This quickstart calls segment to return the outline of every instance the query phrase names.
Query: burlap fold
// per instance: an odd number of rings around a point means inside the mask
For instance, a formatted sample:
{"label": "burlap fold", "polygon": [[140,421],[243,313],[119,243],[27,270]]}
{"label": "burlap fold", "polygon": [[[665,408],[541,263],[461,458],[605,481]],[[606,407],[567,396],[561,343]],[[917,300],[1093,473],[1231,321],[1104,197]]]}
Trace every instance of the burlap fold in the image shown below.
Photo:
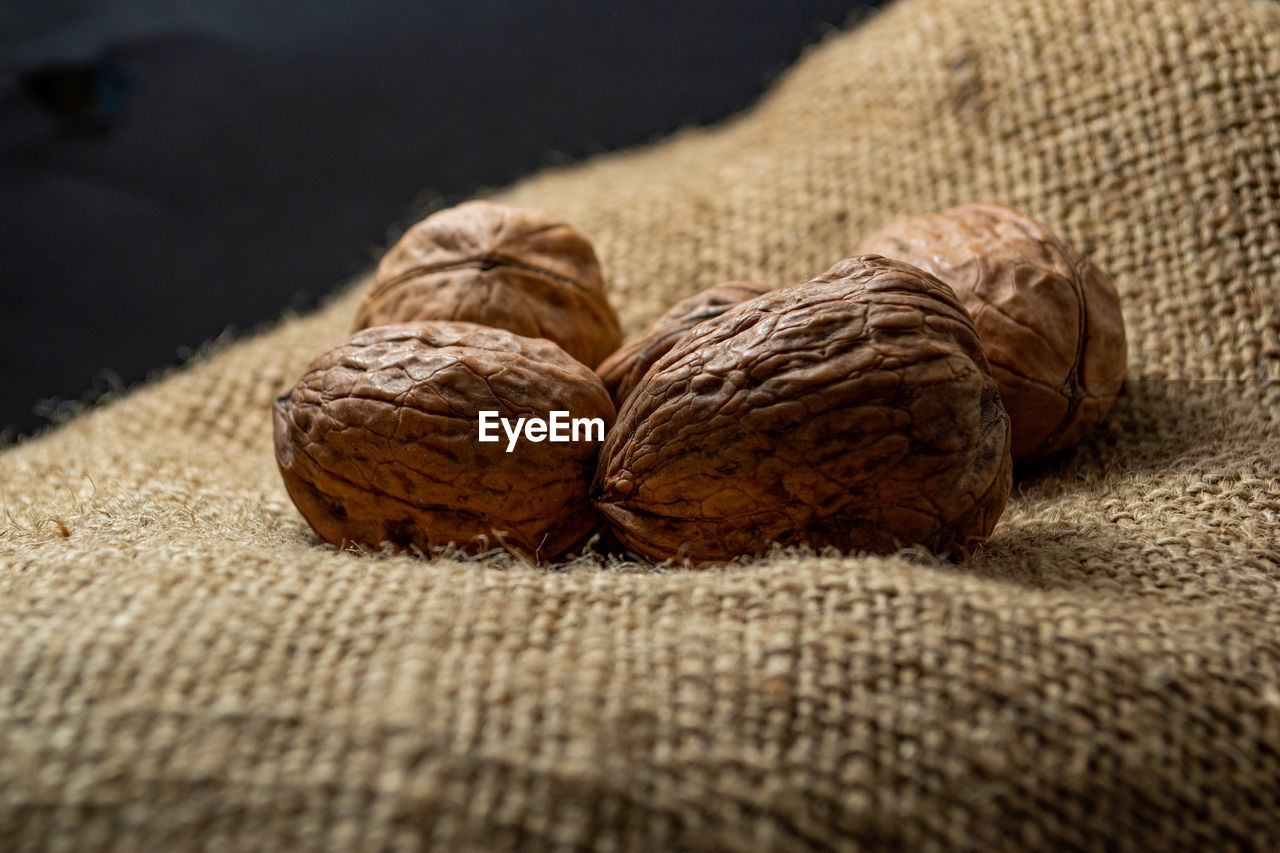
{"label": "burlap fold", "polygon": [[595,241],[624,324],[632,335],[678,298],[726,279],[801,282],[847,254],[864,233],[895,217],[983,199],[1033,213],[1115,275],[1130,332],[1130,381],[1108,423],[1079,448],[1025,472],[989,545],[968,563],[948,566],[914,554],[880,558],[785,556],[719,569],[654,571],[587,561],[561,570],[342,553],[320,547],[285,495],[272,458],[269,405],[319,350],[346,333],[362,284],[310,317],[294,318],[0,457],[0,847],[7,849],[789,849],[1268,848],[1280,837],[1280,140],[1280,5],[1246,0],[905,0],[812,51],[745,116],[647,148],[532,177],[499,198],[554,209]]}

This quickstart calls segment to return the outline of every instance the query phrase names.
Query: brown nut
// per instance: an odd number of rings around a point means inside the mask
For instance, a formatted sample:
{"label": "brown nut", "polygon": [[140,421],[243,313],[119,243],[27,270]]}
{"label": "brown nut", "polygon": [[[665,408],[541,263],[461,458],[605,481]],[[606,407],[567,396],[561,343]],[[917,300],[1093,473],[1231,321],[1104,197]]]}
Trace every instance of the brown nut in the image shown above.
{"label": "brown nut", "polygon": [[[377,327],[360,332],[315,360],[290,393],[277,400],[274,409],[276,458],[291,498],[322,540],[339,546],[391,544],[425,550],[453,543],[470,553],[505,544],[535,559],[555,557],[588,538],[601,520],[587,498],[601,437],[614,420],[614,408],[597,376],[554,343],[468,323],[427,322]],[[603,422],[582,441],[519,440],[511,453],[506,428],[487,420],[501,438],[496,442],[479,442],[480,412],[488,410],[503,418],[548,418],[558,410],[580,419],[599,418]]]}
{"label": "brown nut", "polygon": [[858,250],[898,258],[926,270],[950,285],[972,316],[1012,425],[1012,452],[1015,460],[1033,460],[1073,445],[1107,415],[1122,384],[1126,365],[1125,332],[1118,294],[1110,277],[1049,232],[1041,223],[1014,210],[991,204],[971,204],[895,222],[861,242]]}
{"label": "brown nut", "polygon": [[552,340],[580,362],[592,368],[621,345],[619,322],[605,295],[599,263],[589,241],[550,213],[474,200],[437,213],[412,226],[380,262],[371,291],[357,310],[355,331],[378,325],[427,320],[460,320],[505,329],[519,335]]}
{"label": "brown nut", "polygon": [[769,291],[768,287],[748,282],[729,282],[706,289],[677,303],[659,318],[644,335],[624,345],[605,360],[596,369],[615,403],[619,408],[651,366],[665,354],[686,331],[704,320],[718,316],[731,307]]}
{"label": "brown nut", "polygon": [[626,547],[656,559],[719,560],[764,552],[772,542],[885,553],[917,543],[946,556],[966,554],[988,536],[1003,509],[1011,486],[1008,422],[969,317],[946,284],[907,264],[871,256],[845,260],[809,283],[780,289],[740,304],[690,330],[642,379],[623,407],[602,448],[591,495]]}

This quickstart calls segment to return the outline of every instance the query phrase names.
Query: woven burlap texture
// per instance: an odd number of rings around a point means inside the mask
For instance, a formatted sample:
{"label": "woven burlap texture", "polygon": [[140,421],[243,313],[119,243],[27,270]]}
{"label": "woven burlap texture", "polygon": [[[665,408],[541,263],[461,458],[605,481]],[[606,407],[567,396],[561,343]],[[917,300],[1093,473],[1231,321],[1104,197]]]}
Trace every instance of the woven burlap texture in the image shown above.
{"label": "woven burlap texture", "polygon": [[556,210],[595,241],[629,335],[678,298],[726,279],[802,282],[847,254],[864,234],[893,218],[969,201],[998,201],[1035,214],[1116,277],[1131,340],[1128,386],[1107,424],[1078,448],[1021,474],[1006,514],[983,552],[958,566],[911,554],[880,558],[793,555],[703,571],[584,562],[554,571],[500,561],[473,563],[345,553],[321,547],[287,498],[273,462],[269,405],[320,350],[344,336],[366,282],[357,282],[316,314],[287,320],[0,456],[0,848],[19,849],[508,849],[1091,848],[1144,849],[1268,847],[1280,836],[1280,100],[1280,5],[1242,0],[905,0],[813,49],[743,116],[645,148],[538,175],[495,197]]}

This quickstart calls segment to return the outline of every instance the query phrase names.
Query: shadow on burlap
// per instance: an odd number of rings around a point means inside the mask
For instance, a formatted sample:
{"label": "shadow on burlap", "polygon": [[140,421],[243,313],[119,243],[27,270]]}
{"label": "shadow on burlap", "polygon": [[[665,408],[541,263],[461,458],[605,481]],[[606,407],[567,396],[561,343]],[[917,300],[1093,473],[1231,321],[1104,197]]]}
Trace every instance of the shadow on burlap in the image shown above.
{"label": "shadow on burlap", "polygon": [[675,299],[728,278],[796,283],[824,270],[885,220],[967,201],[999,201],[1035,214],[1115,275],[1130,333],[1130,381],[1109,422],[1080,447],[1021,473],[1009,508],[985,550],[961,566],[914,554],[878,558],[787,555],[713,570],[650,570],[588,562],[560,570],[350,554],[320,547],[285,495],[272,459],[268,405],[321,349],[345,335],[361,283],[312,316],[292,319],[0,456],[0,845],[8,849],[243,847],[417,848],[792,849],[807,847],[1220,849],[1269,846],[1280,833],[1280,174],[1280,6],[1262,2],[905,0],[812,51],[750,112],[718,127],[526,180],[497,197],[556,210],[596,241],[626,328],[633,335]]}

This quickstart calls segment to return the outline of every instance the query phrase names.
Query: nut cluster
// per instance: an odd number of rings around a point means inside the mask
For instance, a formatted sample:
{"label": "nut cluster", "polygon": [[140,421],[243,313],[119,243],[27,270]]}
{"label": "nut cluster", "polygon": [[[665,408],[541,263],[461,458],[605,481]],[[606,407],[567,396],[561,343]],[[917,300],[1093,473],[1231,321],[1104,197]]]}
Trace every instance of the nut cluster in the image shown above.
{"label": "nut cluster", "polygon": [[613,425],[616,410],[592,366],[619,346],[618,319],[606,299],[599,266],[589,241],[549,213],[472,201],[430,216],[410,229],[382,260],[372,288],[357,311],[355,335],[315,359],[293,389],[275,402],[275,453],[286,487],[298,508],[323,541],[340,546],[376,546],[384,542],[428,552],[451,544],[471,554],[502,546],[536,559],[555,558],[586,542],[601,524],[588,495],[600,440],[569,443],[528,442],[518,454],[506,452],[501,442],[478,442],[477,425],[482,413],[513,420],[559,411]]}
{"label": "nut cluster", "polygon": [[[897,223],[866,239],[860,253],[806,283],[775,289],[740,281],[716,286],[680,302],[624,347],[591,244],[553,215],[474,201],[436,214],[414,227],[383,259],[350,339],[321,355],[275,407],[276,456],[289,494],[322,540],[341,546],[391,544],[428,551],[450,544],[472,553],[503,545],[535,559],[553,559],[582,547],[605,526],[624,549],[650,559],[706,562],[760,554],[777,545],[886,553],[915,544],[952,558],[968,554],[990,535],[1010,495],[1013,461],[1043,457],[1073,444],[1106,415],[1124,374],[1124,329],[1111,280],[1032,219],[1004,207],[971,205]],[[518,420],[568,414],[602,423],[604,435],[565,443],[486,444],[480,416]]]}

